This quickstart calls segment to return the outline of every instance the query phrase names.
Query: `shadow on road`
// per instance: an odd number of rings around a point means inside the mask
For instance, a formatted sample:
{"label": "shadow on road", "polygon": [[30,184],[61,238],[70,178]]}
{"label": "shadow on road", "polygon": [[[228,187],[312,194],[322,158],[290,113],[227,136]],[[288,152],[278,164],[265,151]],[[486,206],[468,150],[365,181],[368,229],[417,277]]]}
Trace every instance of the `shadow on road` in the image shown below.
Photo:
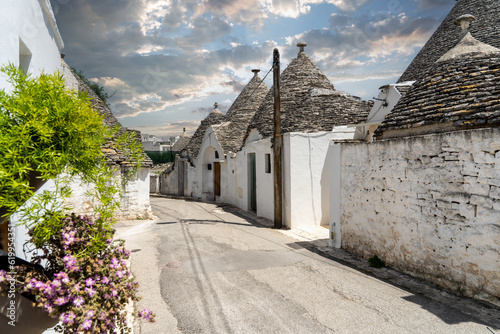
{"label": "shadow on road", "polygon": [[303,241],[287,244],[288,247],[295,249],[305,249],[311,252],[365,274],[412,294],[402,298],[417,305],[438,317],[447,324],[456,324],[464,322],[474,322],[485,326],[485,333],[492,333],[497,334],[500,329],[500,308],[492,304],[456,295],[430,283],[422,280],[402,273],[390,268],[377,268],[369,267],[368,261],[346,251],[341,249],[328,248],[328,250],[318,248],[318,244],[327,244],[328,239],[308,241]]}

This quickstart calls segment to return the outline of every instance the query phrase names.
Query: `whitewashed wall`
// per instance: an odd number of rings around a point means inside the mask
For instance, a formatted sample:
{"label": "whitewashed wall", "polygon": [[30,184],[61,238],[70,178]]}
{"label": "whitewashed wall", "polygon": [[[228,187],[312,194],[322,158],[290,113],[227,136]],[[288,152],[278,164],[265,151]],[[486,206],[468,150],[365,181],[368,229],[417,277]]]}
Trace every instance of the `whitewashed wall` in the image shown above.
{"label": "whitewashed wall", "polygon": [[290,228],[296,228],[329,225],[330,207],[330,195],[331,161],[329,149],[332,140],[350,139],[354,138],[355,128],[337,127],[331,132],[305,133],[287,133],[283,136],[284,178],[284,193],[285,225]]}
{"label": "whitewashed wall", "polygon": [[[148,219],[152,218],[152,213],[149,200],[150,180],[150,168],[142,168],[136,177],[129,181],[126,186],[122,188],[121,206],[114,217],[118,219],[128,219],[132,220],[140,218],[143,219]],[[84,185],[79,178],[72,178],[70,185],[72,192],[72,196],[66,202],[76,214],[93,214],[94,201],[92,197],[87,196],[87,193],[93,191],[93,185]],[[118,169],[115,173],[115,180],[121,184],[122,174]]]}
{"label": "whitewashed wall", "polygon": [[[23,65],[22,67],[34,76],[38,76],[41,72],[52,73],[61,69],[61,59],[60,52],[63,47],[63,43],[55,22],[49,0],[26,0],[22,1],[0,1],[0,67],[11,63],[17,66]],[[20,219],[18,215],[14,215],[11,219],[11,223],[15,228],[16,255],[26,259],[23,249],[23,244],[29,240],[26,229],[19,225]],[[0,88],[8,91],[11,87],[4,74],[0,74]],[[49,181],[40,191],[53,189],[53,181]]]}
{"label": "whitewashed wall", "polygon": [[265,154],[273,154],[271,146],[271,138],[266,138],[246,143],[242,150],[237,153],[237,170],[238,174],[237,187],[237,201],[236,205],[245,210],[250,210],[250,196],[248,168],[249,168],[249,155],[255,152],[256,162],[256,180],[257,208],[256,215],[270,219],[274,219],[274,190],[273,165],[271,161],[271,173],[265,173]]}
{"label": "whitewashed wall", "polygon": [[[49,0],[25,0],[21,1],[0,1],[0,50],[0,67],[10,62],[19,67],[21,61],[20,54],[31,54],[28,70],[31,74],[38,76],[42,71],[46,73],[52,73],[57,70],[61,70],[60,57],[60,52],[63,47],[63,43],[55,22],[55,19],[50,4]],[[4,76],[0,76],[0,88],[4,88],[9,87]]]}
{"label": "whitewashed wall", "polygon": [[483,298],[500,305],[500,128],[492,128],[381,141],[370,144],[342,144],[342,203],[341,207],[342,247],[359,254],[366,258],[377,255],[394,267],[472,297]]}
{"label": "whitewashed wall", "polygon": [[117,219],[152,219],[152,211],[150,205],[150,168],[143,167],[134,178],[127,183],[123,190],[121,206],[116,215]]}

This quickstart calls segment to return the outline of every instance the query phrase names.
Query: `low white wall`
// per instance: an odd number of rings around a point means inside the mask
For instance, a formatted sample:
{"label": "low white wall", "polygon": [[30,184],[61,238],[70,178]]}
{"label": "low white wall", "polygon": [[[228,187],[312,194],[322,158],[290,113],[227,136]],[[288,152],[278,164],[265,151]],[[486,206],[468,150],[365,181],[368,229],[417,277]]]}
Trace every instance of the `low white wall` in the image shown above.
{"label": "low white wall", "polygon": [[117,219],[135,219],[139,218],[144,219],[148,219],[152,218],[152,213],[150,205],[150,168],[143,168],[139,171],[138,175],[127,183],[123,192],[122,200],[122,204],[116,215]]}
{"label": "low white wall", "polygon": [[[150,189],[150,168],[142,168],[134,179],[130,180],[126,186],[122,190],[121,206],[114,216],[118,219],[148,219],[152,218],[149,193]],[[65,202],[72,208],[72,212],[79,214],[93,214],[94,203],[92,198],[87,197],[87,192],[92,191],[93,185],[84,186],[79,178],[73,178],[70,184],[72,191],[72,196]],[[115,180],[121,181],[121,172],[117,170],[115,173]]]}
{"label": "low white wall", "polygon": [[372,143],[342,144],[342,204],[341,208],[342,238],[342,247],[368,258],[376,254],[393,267],[472,297],[483,298],[500,305],[500,128],[463,131],[382,141]]}

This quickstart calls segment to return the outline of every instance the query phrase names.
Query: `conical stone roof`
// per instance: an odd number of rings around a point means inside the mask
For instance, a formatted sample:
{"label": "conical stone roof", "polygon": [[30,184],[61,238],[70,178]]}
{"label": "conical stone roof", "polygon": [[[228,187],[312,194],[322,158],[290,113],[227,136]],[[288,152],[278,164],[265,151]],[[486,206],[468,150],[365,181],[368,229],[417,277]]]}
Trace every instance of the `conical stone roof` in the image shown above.
{"label": "conical stone roof", "polygon": [[485,127],[500,126],[500,50],[475,40],[470,34],[466,34],[458,44],[444,56],[427,72],[423,78],[414,83],[408,92],[398,103],[374,134],[377,139],[431,133]]}
{"label": "conical stone roof", "polygon": [[[117,120],[106,103],[88,86],[84,82],[66,63],[63,59],[61,62],[65,75],[72,76],[69,80],[76,83],[77,85],[76,89],[81,92],[86,92],[90,100],[91,107],[101,115],[104,117],[103,121],[105,125],[111,128],[118,128],[117,136],[120,136],[127,132],[132,132],[135,138],[131,140],[135,140],[139,143],[141,143],[141,135],[139,131],[126,128]],[[102,151],[106,158],[108,164],[113,165],[131,165],[135,163],[134,161],[130,161],[125,152],[121,151],[116,143],[116,138],[110,138],[107,143],[102,146]],[[143,150],[142,154],[143,158],[142,166],[147,167],[152,166],[152,161],[147,154]]]}
{"label": "conical stone roof", "polygon": [[246,131],[251,120],[269,90],[267,86],[258,75],[259,70],[253,70],[254,76],[238,96],[226,114],[226,122],[219,125],[214,126],[214,131],[219,143],[225,152],[236,152],[242,146]]}
{"label": "conical stone roof", "polygon": [[458,41],[461,34],[461,28],[455,24],[456,19],[463,15],[470,14],[478,19],[470,26],[470,31],[477,40],[495,47],[500,48],[500,0],[458,0],[456,4],[442,23],[405,71],[397,82],[414,81],[422,78],[426,71],[442,56],[449,50],[455,46]]}
{"label": "conical stone roof", "polygon": [[218,109],[218,105],[219,104],[215,103],[214,108],[206,118],[202,120],[199,126],[191,138],[188,145],[184,148],[189,152],[190,157],[196,158],[201,148],[202,142],[207,128],[212,125],[221,123],[225,121],[225,115]]}
{"label": "conical stone roof", "polygon": [[180,137],[174,144],[171,149],[172,151],[179,152],[185,149],[186,147],[189,143],[191,139],[186,133],[186,129],[184,127],[182,135]]}
{"label": "conical stone roof", "polygon": [[[336,91],[331,82],[301,49],[297,58],[293,60],[280,76],[282,133],[291,132],[308,132],[331,131],[333,126],[350,124],[364,121],[371,107],[371,103],[349,95],[345,93]],[[263,138],[273,136],[273,119],[274,105],[273,88],[271,88],[252,120],[247,131],[247,135],[253,129],[257,129]]]}

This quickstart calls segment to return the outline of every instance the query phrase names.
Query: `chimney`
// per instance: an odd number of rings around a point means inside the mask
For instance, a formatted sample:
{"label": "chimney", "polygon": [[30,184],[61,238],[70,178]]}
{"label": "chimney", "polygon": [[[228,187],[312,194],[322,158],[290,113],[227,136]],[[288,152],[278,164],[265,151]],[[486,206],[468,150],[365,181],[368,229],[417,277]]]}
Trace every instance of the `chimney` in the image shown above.
{"label": "chimney", "polygon": [[308,45],[305,43],[298,43],[297,46],[298,47],[300,48],[299,54],[304,52],[304,48]]}
{"label": "chimney", "polygon": [[462,28],[462,34],[464,34],[468,32],[469,24],[477,19],[473,15],[469,14],[466,14],[457,18],[456,22],[454,23]]}

